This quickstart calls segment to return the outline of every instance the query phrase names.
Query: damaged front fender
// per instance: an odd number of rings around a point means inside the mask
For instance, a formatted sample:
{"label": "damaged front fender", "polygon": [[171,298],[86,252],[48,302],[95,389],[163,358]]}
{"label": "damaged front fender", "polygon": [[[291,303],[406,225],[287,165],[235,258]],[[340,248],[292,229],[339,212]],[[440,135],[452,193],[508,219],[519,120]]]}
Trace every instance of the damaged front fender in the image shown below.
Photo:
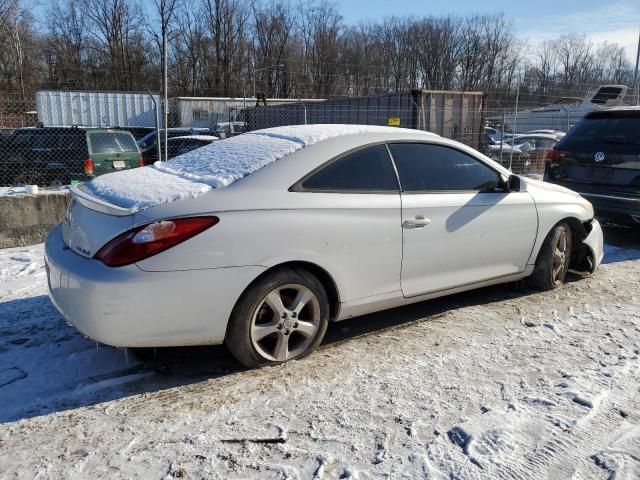
{"label": "damaged front fender", "polygon": [[602,228],[598,221],[594,218],[589,222],[585,224],[587,235],[582,241],[582,246],[581,251],[572,268],[577,271],[583,272],[594,273],[602,261],[604,254],[604,244]]}

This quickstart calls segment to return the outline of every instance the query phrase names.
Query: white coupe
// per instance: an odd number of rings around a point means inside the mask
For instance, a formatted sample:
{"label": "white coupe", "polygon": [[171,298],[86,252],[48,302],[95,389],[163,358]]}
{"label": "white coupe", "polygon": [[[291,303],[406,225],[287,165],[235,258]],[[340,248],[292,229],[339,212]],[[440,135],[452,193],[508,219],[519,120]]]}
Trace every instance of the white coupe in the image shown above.
{"label": "white coupe", "polygon": [[70,188],[73,196],[65,221],[50,232],[46,242],[46,260],[51,300],[66,319],[85,335],[103,343],[123,347],[179,346],[225,343],[240,363],[251,367],[285,362],[308,354],[321,343],[329,321],[336,321],[461,291],[530,277],[530,284],[543,290],[560,287],[569,268],[592,274],[603,257],[602,231],[587,200],[565,188],[519,177],[468,146],[425,132],[384,127],[349,125],[307,125],[260,130],[227,139],[152,166],[112,173]]}

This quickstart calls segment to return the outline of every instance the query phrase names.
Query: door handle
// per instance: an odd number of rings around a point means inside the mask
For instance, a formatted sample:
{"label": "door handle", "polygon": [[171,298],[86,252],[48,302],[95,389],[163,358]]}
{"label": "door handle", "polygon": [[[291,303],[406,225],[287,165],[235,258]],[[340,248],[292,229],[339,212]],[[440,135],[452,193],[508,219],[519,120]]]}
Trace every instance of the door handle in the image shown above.
{"label": "door handle", "polygon": [[402,225],[403,228],[422,228],[430,224],[431,220],[422,216],[418,215],[411,219],[405,220]]}

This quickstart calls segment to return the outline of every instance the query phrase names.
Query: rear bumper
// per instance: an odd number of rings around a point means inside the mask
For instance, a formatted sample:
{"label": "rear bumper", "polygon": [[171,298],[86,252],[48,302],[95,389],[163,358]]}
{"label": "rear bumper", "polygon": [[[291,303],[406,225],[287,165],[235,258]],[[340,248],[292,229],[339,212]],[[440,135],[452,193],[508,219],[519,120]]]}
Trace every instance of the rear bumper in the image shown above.
{"label": "rear bumper", "polygon": [[595,185],[579,183],[554,181],[545,178],[545,181],[566,187],[578,193],[591,202],[597,215],[603,217],[619,220],[625,222],[633,222],[640,223],[640,197],[630,194],[605,189]]}
{"label": "rear bumper", "polygon": [[593,193],[584,192],[580,194],[590,201],[594,207],[595,212],[600,216],[622,220],[626,222],[638,222],[640,219],[640,199],[631,197],[621,196],[617,194]]}
{"label": "rear bumper", "polygon": [[219,344],[223,342],[230,313],[237,299],[249,283],[265,269],[253,266],[169,272],[144,272],[134,265],[116,268],[110,268],[96,260],[84,258],[67,248],[63,242],[59,224],[48,235],[45,245],[45,256],[51,300],[66,320],[83,334],[99,342],[120,347],[150,347]]}

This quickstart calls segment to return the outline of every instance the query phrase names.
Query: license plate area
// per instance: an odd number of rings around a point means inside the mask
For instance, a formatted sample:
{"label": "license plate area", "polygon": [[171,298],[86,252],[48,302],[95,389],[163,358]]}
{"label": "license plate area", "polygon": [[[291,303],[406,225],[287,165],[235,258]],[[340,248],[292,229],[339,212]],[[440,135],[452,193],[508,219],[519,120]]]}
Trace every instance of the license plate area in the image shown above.
{"label": "license plate area", "polygon": [[610,168],[604,167],[600,167],[598,168],[594,168],[592,172],[592,176],[593,180],[608,180],[611,178],[612,174],[612,169]]}
{"label": "license plate area", "polygon": [[114,170],[115,169],[124,169],[126,166],[124,161],[120,160],[115,160],[112,162]]}

